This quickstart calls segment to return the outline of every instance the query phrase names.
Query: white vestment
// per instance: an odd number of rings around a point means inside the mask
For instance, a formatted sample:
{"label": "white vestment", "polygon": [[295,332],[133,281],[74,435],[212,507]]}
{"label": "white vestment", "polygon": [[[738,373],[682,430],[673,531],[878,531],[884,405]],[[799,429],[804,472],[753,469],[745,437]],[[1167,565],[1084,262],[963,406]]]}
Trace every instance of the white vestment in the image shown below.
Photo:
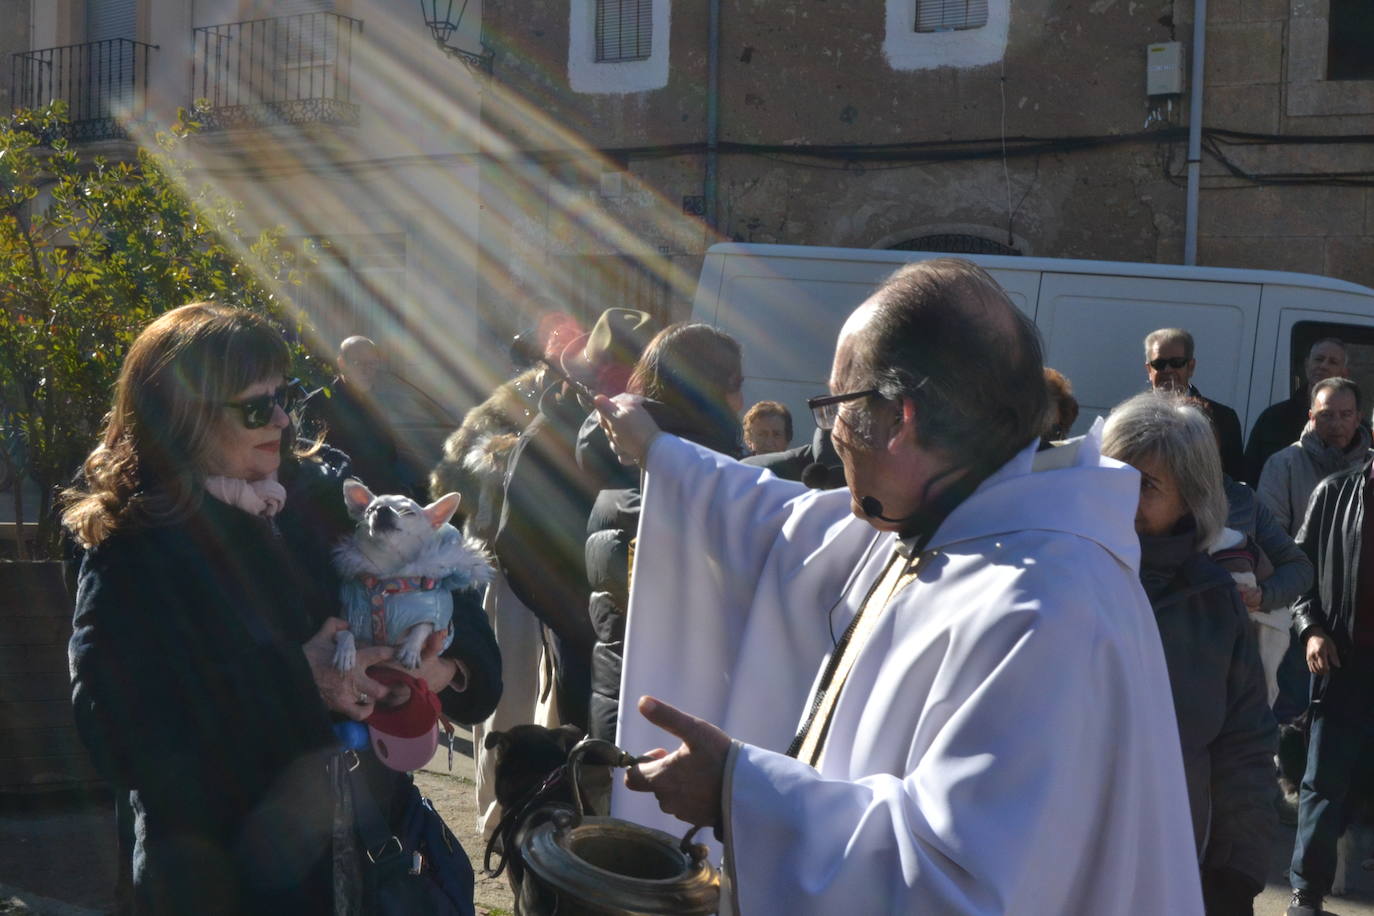
{"label": "white vestment", "polygon": [[[851,515],[848,491],[815,492],[665,434],[657,438],[648,457],[625,649],[618,744],[634,753],[678,743],[636,713],[637,697],[648,693],[719,725],[737,741],[726,767],[724,799],[727,858],[739,913],[1095,914],[1202,914],[1200,886],[1172,694],[1153,614],[1138,581],[1139,546],[1133,523],[1140,479],[1134,470],[1099,456],[1096,432],[1066,449],[1044,453],[1053,469],[1032,472],[1033,447],[1013,458],[946,518],[928,544],[918,577],[895,595],[859,654],[834,711],[819,771],[784,755],[805,711],[816,677],[898,542]],[[681,834],[685,825],[659,812],[653,796],[629,792],[616,782],[614,815]]]}

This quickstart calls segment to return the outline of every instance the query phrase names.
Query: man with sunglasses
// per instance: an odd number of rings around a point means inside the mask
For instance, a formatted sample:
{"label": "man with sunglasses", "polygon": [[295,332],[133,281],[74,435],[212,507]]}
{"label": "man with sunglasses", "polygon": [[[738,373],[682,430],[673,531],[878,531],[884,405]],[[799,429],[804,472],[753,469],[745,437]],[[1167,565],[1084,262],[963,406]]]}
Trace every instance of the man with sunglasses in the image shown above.
{"label": "man with sunglasses", "polygon": [[1218,438],[1223,472],[1232,479],[1239,480],[1244,478],[1244,457],[1241,425],[1237,414],[1230,407],[1205,397],[1191,382],[1196,366],[1194,339],[1188,331],[1177,328],[1163,328],[1152,332],[1144,339],[1145,363],[1148,381],[1152,388],[1184,394],[1204,402]]}
{"label": "man with sunglasses", "polygon": [[1048,406],[1038,334],[986,272],[966,260],[941,258],[902,267],[848,318],[840,335],[826,393],[809,401],[818,427],[831,429],[848,489],[815,492],[661,432],[631,396],[596,401],[617,453],[646,470],[625,646],[619,745],[643,756],[614,794],[613,815],[681,832],[656,809],[717,832],[737,913],[1202,913],[1202,904],[1176,724],[1158,631],[1137,576],[1139,544],[1133,525],[1140,485],[1137,472],[1099,456],[1096,434],[1036,454]]}

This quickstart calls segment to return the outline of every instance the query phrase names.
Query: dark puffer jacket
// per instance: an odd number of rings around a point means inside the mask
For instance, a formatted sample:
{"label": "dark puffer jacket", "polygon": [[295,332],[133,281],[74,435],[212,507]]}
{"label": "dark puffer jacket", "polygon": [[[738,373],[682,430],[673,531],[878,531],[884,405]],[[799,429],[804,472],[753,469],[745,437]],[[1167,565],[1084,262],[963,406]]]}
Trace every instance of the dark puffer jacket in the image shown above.
{"label": "dark puffer jacket", "polygon": [[[1188,791],[1205,892],[1211,899],[1223,886],[1253,898],[1264,886],[1278,821],[1273,803],[1273,757],[1277,743],[1276,725],[1270,711],[1255,637],[1232,577],[1195,547],[1196,530],[1188,529],[1165,537],[1141,536],[1142,556],[1141,580],[1154,610],[1166,659],[1179,728]],[[1227,911],[1209,905],[1209,913]]]}
{"label": "dark puffer jacket", "polygon": [[[613,741],[616,737],[624,636],[633,554],[633,543],[638,527],[641,495],[637,471],[630,469],[629,476],[620,475],[610,488],[600,491],[589,516],[585,556],[588,580],[591,590],[588,612],[597,639],[592,656],[592,688],[588,736]],[[735,429],[713,428],[669,414],[649,402],[661,427],[667,432],[735,457],[739,455]],[[614,458],[605,435],[593,417],[583,426],[578,439],[578,461],[604,468],[609,456]]]}

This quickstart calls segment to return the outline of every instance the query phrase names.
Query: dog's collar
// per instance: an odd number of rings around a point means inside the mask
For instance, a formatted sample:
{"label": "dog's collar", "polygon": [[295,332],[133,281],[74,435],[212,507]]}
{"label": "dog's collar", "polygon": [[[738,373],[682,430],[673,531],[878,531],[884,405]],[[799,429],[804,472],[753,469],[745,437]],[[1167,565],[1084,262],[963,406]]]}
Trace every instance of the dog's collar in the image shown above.
{"label": "dog's collar", "polygon": [[438,581],[435,577],[396,577],[384,578],[369,574],[365,574],[358,577],[360,583],[369,593],[378,594],[395,594],[416,591],[425,591],[434,590]]}

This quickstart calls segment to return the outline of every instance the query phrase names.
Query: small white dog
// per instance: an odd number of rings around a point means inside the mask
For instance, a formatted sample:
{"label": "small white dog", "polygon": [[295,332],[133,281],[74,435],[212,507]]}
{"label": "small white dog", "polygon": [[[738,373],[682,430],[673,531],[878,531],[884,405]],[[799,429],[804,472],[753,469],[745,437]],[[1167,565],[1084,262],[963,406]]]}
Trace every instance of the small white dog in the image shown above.
{"label": "small white dog", "polygon": [[[343,493],[348,512],[358,523],[354,534],[334,550],[335,565],[344,580],[340,591],[344,615],[350,628],[337,633],[334,665],[341,671],[351,670],[356,662],[356,644],[396,646],[396,659],[408,669],[417,669],[426,640],[437,630],[451,629],[454,590],[481,587],[491,579],[492,568],[478,542],[465,538],[448,522],[458,507],[461,496],[451,492],[425,507],[402,495],[375,495],[359,481],[351,479],[343,483]],[[444,649],[453,643],[450,630]]]}

